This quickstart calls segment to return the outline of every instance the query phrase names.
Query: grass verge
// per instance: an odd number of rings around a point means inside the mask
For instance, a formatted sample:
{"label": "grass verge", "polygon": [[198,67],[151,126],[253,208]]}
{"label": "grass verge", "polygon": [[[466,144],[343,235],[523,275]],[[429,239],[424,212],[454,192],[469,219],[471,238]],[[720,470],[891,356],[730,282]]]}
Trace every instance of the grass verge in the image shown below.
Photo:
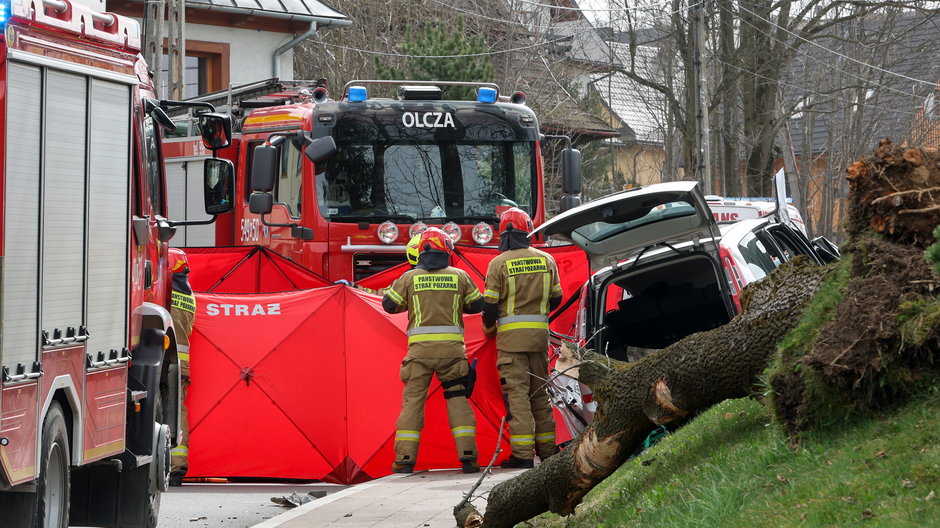
{"label": "grass verge", "polygon": [[564,519],[547,513],[529,522],[538,528],[689,527],[750,527],[843,526],[940,527],[940,383],[900,408],[870,416],[867,420],[826,429],[824,433],[806,433],[797,447],[791,446],[760,403],[745,399],[724,401],[625,465],[589,493],[575,515]]}

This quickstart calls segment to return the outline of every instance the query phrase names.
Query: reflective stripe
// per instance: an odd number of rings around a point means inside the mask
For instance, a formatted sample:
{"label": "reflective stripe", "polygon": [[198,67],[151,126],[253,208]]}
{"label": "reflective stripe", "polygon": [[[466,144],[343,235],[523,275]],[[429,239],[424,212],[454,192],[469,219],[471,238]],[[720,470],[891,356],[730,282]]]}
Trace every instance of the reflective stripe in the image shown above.
{"label": "reflective stripe", "polygon": [[482,296],[479,291],[475,289],[471,294],[467,296],[466,302],[472,302],[482,297]]}
{"label": "reflective stripe", "polygon": [[499,293],[496,291],[487,289],[484,293],[484,297],[491,299],[498,300],[499,298]]}
{"label": "reflective stripe", "polygon": [[171,456],[188,456],[188,447],[184,445],[180,445],[170,450]]}
{"label": "reflective stripe", "polygon": [[539,433],[535,435],[536,442],[540,442],[555,441],[555,432],[548,432],[544,433]]}
{"label": "reflective stripe", "polygon": [[188,353],[190,349],[190,346],[188,345],[181,344],[177,344],[177,351],[179,352]]}
{"label": "reflective stripe", "polygon": [[514,315],[516,288],[516,283],[514,277],[509,277],[508,282],[509,287],[507,309],[507,315]]}
{"label": "reflective stripe", "polygon": [[540,313],[548,313],[549,290],[550,286],[549,280],[550,276],[547,274],[542,274],[542,296],[540,304]]}
{"label": "reflective stripe", "polygon": [[522,329],[548,329],[550,325],[546,322],[519,322],[515,323],[511,323],[497,326],[497,333],[507,331]]}
{"label": "reflective stripe", "polygon": [[404,304],[404,299],[398,293],[391,289],[389,289],[384,293],[398,305]]}
{"label": "reflective stripe", "polygon": [[522,322],[543,322],[547,324],[549,321],[549,317],[545,315],[515,315],[511,316],[506,316],[498,319],[498,324],[502,325],[511,323]]}
{"label": "reflective stripe", "polygon": [[450,333],[463,334],[463,328],[459,326],[422,326],[412,328],[407,331],[407,335],[411,336],[427,334],[439,334]]}
{"label": "reflective stripe", "polygon": [[461,308],[460,301],[461,295],[453,295],[453,301],[452,312],[454,325],[459,326],[461,317]]}
{"label": "reflective stripe", "polygon": [[553,284],[551,289],[552,293],[562,293],[562,289],[560,285],[561,284],[555,283],[557,284]]}
{"label": "reflective stripe", "polygon": [[416,327],[421,326],[422,321],[422,317],[420,304],[420,300],[417,296],[413,296],[413,306],[412,311],[414,315],[415,320],[414,325]]}
{"label": "reflective stripe", "polygon": [[190,359],[190,354],[181,352],[178,351],[177,355],[179,360],[189,361]]}
{"label": "reflective stripe", "polygon": [[403,441],[411,441],[418,442],[420,438],[420,431],[406,430],[397,430],[395,439]]}
{"label": "reflective stripe", "polygon": [[463,334],[439,333],[437,334],[428,334],[409,336],[408,340],[408,344],[431,341],[456,341],[463,342]]}
{"label": "reflective stripe", "polygon": [[510,443],[513,445],[534,445],[534,435],[510,435]]}
{"label": "reflective stripe", "polygon": [[475,437],[475,426],[463,426],[459,427],[452,428],[453,435],[455,438],[464,437]]}

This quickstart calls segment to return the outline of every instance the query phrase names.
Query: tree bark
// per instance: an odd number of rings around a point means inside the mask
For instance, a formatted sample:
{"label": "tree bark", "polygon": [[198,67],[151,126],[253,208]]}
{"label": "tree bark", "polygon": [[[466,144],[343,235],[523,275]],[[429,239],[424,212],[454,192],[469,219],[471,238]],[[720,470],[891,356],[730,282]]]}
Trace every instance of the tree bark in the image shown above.
{"label": "tree bark", "polygon": [[[711,331],[691,335],[661,351],[634,363],[622,363],[591,352],[583,353],[579,378],[593,389],[598,408],[592,423],[560,453],[544,461],[538,466],[494,487],[489,496],[482,526],[486,528],[510,527],[546,511],[571,515],[586,493],[622,465],[656,426],[679,420],[726,399],[751,395],[759,375],[774,354],[776,343],[796,324],[826,269],[811,265],[802,258],[790,261],[766,279],[750,285],[742,295],[742,313],[728,324]],[[455,513],[460,526],[469,513],[465,507],[459,516]]]}

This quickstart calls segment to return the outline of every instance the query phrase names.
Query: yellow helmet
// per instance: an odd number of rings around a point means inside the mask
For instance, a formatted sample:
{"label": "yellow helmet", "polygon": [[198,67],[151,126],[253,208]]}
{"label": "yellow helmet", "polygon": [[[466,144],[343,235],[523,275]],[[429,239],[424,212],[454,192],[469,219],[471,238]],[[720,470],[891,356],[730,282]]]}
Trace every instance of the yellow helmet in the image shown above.
{"label": "yellow helmet", "polygon": [[406,257],[410,265],[414,266],[417,265],[419,252],[419,244],[421,239],[421,235],[419,234],[411,238],[406,245]]}

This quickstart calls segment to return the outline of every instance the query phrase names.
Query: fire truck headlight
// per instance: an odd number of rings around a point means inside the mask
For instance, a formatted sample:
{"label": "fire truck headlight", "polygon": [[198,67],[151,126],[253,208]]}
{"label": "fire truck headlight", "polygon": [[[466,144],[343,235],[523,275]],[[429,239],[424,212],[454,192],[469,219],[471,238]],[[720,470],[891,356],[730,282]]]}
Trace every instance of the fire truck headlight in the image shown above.
{"label": "fire truck headlight", "polygon": [[494,232],[492,227],[484,222],[480,222],[473,227],[472,232],[472,237],[475,242],[480,245],[484,245],[488,243],[492,240]]}
{"label": "fire truck headlight", "polygon": [[377,227],[376,235],[383,244],[390,244],[397,239],[399,234],[397,226],[390,221],[385,221]]}
{"label": "fire truck headlight", "polygon": [[409,228],[409,239],[421,234],[429,227],[423,222],[418,221]]}
{"label": "fire truck headlight", "polygon": [[460,226],[453,222],[449,222],[442,226],[442,230],[449,236],[454,243],[458,242],[461,236],[461,231]]}

